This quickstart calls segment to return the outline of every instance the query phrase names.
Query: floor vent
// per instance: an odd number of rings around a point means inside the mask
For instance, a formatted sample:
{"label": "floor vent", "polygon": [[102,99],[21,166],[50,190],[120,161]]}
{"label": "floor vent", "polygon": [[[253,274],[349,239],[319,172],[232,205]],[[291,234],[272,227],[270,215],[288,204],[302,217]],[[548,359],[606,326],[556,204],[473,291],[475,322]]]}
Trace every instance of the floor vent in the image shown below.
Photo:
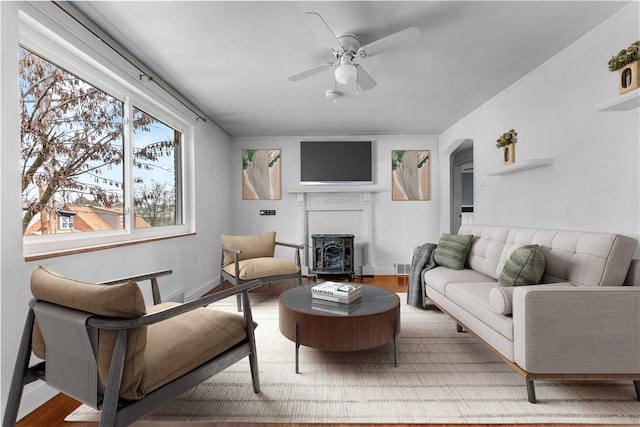
{"label": "floor vent", "polygon": [[408,275],[410,271],[410,264],[406,264],[396,263],[394,264],[395,268],[395,274],[398,275]]}

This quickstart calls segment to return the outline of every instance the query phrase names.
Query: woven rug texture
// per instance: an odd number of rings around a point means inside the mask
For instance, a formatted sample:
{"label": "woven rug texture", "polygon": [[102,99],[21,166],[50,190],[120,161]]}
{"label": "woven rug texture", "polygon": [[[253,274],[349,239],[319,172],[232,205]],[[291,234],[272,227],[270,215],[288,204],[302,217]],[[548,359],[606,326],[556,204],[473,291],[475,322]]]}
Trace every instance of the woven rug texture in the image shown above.
{"label": "woven rug texture", "polygon": [[[261,388],[261,393],[253,394],[248,362],[246,358],[142,419],[148,422],[345,423],[575,423],[602,424],[640,424],[640,403],[636,398],[632,382],[556,382],[536,381],[537,404],[528,403],[524,379],[467,333],[457,333],[452,318],[434,309],[422,309],[406,305],[406,294],[401,294],[401,331],[399,339],[399,367],[394,367],[393,343],[361,352],[328,352],[300,346],[300,374],[295,374],[295,354],[294,343],[283,337],[278,330],[278,301],[276,295],[255,294],[251,296],[254,318],[259,324],[256,331]],[[83,405],[67,417],[66,421],[99,421],[99,412]],[[236,312],[235,297],[216,304],[217,308]]]}

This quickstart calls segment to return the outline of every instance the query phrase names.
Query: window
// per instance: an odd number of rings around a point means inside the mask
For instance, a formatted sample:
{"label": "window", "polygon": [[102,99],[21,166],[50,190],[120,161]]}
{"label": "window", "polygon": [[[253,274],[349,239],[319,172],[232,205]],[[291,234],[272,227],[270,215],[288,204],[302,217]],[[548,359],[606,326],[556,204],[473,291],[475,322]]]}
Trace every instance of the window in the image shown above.
{"label": "window", "polygon": [[59,214],[60,220],[60,229],[63,230],[73,230],[74,228],[74,215],[65,215],[61,213]]}
{"label": "window", "polygon": [[133,137],[134,153],[133,157],[134,165],[134,202],[136,219],[134,228],[174,225],[181,223],[181,215],[179,199],[180,176],[176,171],[180,171],[180,150],[182,137],[181,133],[151,116],[134,107],[134,130]]}
{"label": "window", "polygon": [[[182,165],[184,132],[140,108],[129,98],[119,99],[27,49],[20,46],[18,55],[20,82],[21,160],[23,212],[22,229],[25,241],[31,244],[68,238],[73,234],[75,238],[117,234],[120,240],[133,240],[152,230],[167,230],[153,233],[152,237],[177,232],[170,227],[184,226]],[[76,241],[68,247],[82,247],[83,243]]]}

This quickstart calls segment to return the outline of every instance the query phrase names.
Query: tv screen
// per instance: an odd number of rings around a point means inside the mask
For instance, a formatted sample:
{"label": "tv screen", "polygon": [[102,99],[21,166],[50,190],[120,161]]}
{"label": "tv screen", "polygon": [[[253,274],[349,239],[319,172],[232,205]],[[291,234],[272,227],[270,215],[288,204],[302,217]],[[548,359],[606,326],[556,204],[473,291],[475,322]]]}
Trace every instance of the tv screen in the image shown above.
{"label": "tv screen", "polygon": [[301,141],[300,148],[301,185],[346,185],[373,184],[372,163],[372,141]]}

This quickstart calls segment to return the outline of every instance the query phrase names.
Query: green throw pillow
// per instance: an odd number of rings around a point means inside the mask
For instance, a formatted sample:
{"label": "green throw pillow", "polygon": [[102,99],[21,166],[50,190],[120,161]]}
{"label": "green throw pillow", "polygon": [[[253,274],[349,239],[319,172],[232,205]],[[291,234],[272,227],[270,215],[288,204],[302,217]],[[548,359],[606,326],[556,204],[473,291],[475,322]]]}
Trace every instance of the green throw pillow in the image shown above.
{"label": "green throw pillow", "polygon": [[462,270],[465,265],[465,261],[470,248],[473,236],[471,235],[459,235],[443,234],[435,250],[434,257],[436,264],[457,270]]}
{"label": "green throw pillow", "polygon": [[511,286],[534,285],[539,283],[545,270],[545,259],[541,248],[537,245],[527,245],[519,248],[514,251],[505,265],[500,275],[499,280],[500,286]]}

